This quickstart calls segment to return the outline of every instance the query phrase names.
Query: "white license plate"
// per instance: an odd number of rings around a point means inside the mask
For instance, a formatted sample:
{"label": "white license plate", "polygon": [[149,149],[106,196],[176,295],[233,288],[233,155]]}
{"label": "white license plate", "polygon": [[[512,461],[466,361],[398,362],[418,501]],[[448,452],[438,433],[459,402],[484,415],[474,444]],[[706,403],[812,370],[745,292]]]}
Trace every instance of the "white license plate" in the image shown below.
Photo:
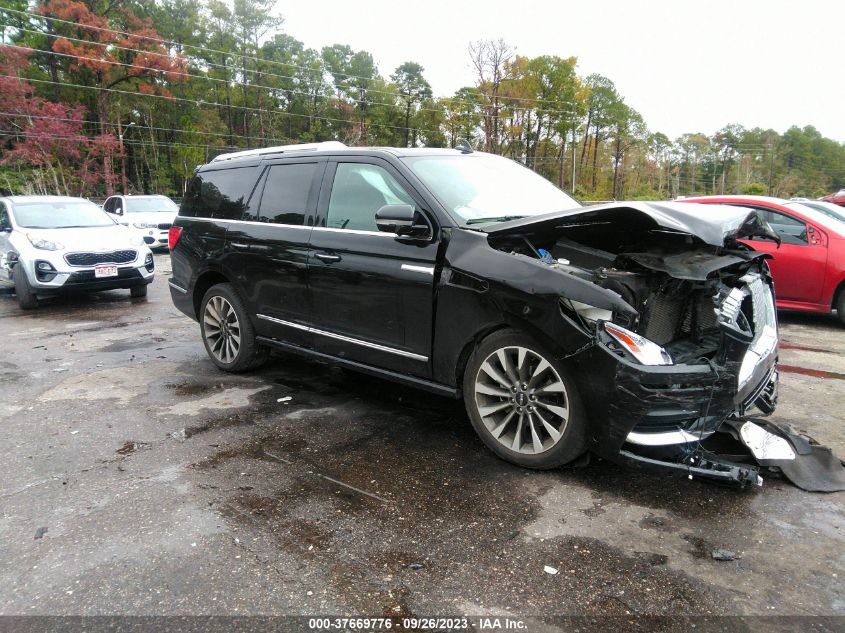
{"label": "white license plate", "polygon": [[101,266],[97,266],[94,268],[95,278],[113,277],[118,275],[118,270],[117,266],[111,265],[103,265]]}

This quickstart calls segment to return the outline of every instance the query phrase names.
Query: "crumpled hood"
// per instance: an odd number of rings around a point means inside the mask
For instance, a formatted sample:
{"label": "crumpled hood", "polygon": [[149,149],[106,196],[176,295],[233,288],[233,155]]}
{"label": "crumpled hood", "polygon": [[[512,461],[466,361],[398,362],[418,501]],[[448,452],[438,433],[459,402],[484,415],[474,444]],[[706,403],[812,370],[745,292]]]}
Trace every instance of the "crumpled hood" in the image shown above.
{"label": "crumpled hood", "polygon": [[692,235],[713,246],[722,247],[728,242],[736,239],[758,237],[780,242],[779,236],[765,223],[760,221],[755,211],[737,206],[668,202],[619,202],[574,209],[477,227],[490,235],[503,235],[522,232],[528,226],[532,230],[542,229],[542,225],[558,227],[568,225],[620,222],[626,219],[651,220],[656,227]]}
{"label": "crumpled hood", "polygon": [[108,251],[131,248],[139,251],[141,248],[137,243],[136,233],[124,226],[114,225],[112,226],[98,227],[54,229],[21,229],[22,232],[33,237],[39,237],[50,241],[57,242],[65,247],[63,250],[68,252],[85,251]]}

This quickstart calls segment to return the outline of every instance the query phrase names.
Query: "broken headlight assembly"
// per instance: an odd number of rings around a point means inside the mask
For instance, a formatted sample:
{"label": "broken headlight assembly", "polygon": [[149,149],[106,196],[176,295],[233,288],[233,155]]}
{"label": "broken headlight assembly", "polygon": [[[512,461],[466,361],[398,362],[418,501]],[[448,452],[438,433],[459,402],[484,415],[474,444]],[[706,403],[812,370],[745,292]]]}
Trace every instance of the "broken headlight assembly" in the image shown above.
{"label": "broken headlight assembly", "polygon": [[673,360],[665,349],[653,342],[627,329],[606,321],[602,323],[603,329],[620,348],[627,352],[642,365],[673,365]]}
{"label": "broken headlight assembly", "polygon": [[561,306],[572,316],[576,316],[587,329],[595,334],[600,327],[609,337],[608,344],[625,353],[641,364],[646,365],[674,365],[672,358],[664,348],[636,333],[612,322],[614,316],[612,311],[562,297]]}

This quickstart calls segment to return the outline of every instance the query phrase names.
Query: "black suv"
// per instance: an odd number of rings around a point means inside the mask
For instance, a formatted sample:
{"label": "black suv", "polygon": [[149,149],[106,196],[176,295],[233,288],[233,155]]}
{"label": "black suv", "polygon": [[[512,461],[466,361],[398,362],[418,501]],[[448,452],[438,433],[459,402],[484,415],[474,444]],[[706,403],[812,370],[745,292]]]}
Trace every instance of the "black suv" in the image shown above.
{"label": "black suv", "polygon": [[481,440],[501,457],[526,467],[547,468],[570,462],[590,450],[614,460],[660,465],[737,480],[751,475],[713,458],[701,444],[730,416],[741,415],[754,404],[770,413],[776,394],[777,327],[771,283],[763,255],[742,247],[737,238],[769,233],[747,209],[667,203],[621,203],[584,208],[544,178],[505,158],[464,149],[349,148],[334,142],[262,149],[223,155],[196,170],[170,235],[173,276],[169,283],[175,306],[199,322],[207,353],[220,369],[236,372],[258,367],[273,349],[298,353],[463,400]]}

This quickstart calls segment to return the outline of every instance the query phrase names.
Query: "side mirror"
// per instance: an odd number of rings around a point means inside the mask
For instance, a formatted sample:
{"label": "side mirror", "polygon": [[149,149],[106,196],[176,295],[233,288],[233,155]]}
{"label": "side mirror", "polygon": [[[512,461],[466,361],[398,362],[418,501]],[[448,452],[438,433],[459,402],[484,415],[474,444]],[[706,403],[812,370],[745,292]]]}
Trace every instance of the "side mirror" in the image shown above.
{"label": "side mirror", "polygon": [[375,218],[379,231],[395,233],[397,236],[421,238],[430,236],[430,228],[420,213],[415,210],[413,206],[405,204],[384,205],[376,212]]}
{"label": "side mirror", "polygon": [[113,213],[118,216],[123,215],[123,211],[121,207],[119,205],[117,208],[116,206],[113,212]]}

